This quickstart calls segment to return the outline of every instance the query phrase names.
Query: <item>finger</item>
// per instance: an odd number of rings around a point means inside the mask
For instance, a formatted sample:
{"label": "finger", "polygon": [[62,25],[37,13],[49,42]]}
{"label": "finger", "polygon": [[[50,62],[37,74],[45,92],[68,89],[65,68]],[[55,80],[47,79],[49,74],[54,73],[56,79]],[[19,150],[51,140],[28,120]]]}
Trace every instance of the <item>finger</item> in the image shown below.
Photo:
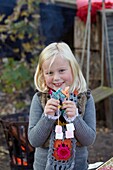
{"label": "finger", "polygon": [[67,104],[69,105],[63,105],[62,109],[74,109],[75,110],[76,109],[76,105],[72,104]]}
{"label": "finger", "polygon": [[64,100],[63,105],[75,105],[76,106],[75,102],[71,101],[65,101]]}
{"label": "finger", "polygon": [[49,107],[48,108],[55,111],[59,108],[58,107],[53,105],[49,105]]}
{"label": "finger", "polygon": [[66,113],[68,117],[72,117],[76,115],[75,114],[71,112],[68,112]]}
{"label": "finger", "polygon": [[48,105],[52,105],[57,106],[59,105],[59,101],[57,100],[50,100],[48,103]]}
{"label": "finger", "polygon": [[66,114],[70,113],[75,114],[75,110],[73,109],[74,110],[70,109],[66,109]]}
{"label": "finger", "polygon": [[74,103],[74,102],[70,100],[66,100],[62,103],[67,104]]}

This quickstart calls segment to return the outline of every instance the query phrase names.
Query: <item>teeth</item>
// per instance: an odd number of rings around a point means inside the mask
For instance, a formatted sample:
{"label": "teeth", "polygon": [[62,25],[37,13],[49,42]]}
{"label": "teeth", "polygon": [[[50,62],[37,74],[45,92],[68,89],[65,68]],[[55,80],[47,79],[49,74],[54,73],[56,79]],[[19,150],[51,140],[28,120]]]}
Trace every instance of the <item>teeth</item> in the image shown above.
{"label": "teeth", "polygon": [[61,83],[57,83],[57,84],[54,85],[56,86],[61,86],[62,84]]}

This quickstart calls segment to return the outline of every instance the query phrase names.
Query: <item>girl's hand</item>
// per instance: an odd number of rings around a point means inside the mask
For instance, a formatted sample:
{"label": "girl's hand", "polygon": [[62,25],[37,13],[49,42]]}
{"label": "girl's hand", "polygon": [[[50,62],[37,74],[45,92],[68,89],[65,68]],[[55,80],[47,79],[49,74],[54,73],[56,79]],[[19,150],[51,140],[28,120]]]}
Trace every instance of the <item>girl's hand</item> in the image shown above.
{"label": "girl's hand", "polygon": [[45,114],[54,116],[56,111],[58,110],[59,102],[60,101],[53,98],[52,98],[48,100],[45,106],[44,112]]}
{"label": "girl's hand", "polygon": [[66,109],[66,114],[68,118],[71,118],[75,116],[76,114],[77,107],[76,106],[75,102],[68,100],[64,101],[63,104],[62,109]]}

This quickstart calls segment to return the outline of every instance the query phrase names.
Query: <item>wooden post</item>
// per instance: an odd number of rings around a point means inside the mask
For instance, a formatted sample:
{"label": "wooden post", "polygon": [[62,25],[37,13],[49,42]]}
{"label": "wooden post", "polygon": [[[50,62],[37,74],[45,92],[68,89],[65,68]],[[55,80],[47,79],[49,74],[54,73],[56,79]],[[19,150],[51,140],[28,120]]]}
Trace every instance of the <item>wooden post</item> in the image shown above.
{"label": "wooden post", "polygon": [[[91,27],[91,46],[90,50],[91,54],[90,61],[90,82],[89,86],[91,89],[95,88],[99,85],[100,79],[100,48],[98,33],[98,29],[99,30],[97,26],[99,24],[92,24]],[[74,33],[74,41],[75,55],[80,65],[81,63],[82,56],[83,50],[83,44],[85,36],[85,26],[86,26],[84,22],[82,21],[76,16],[75,18]],[[86,73],[87,65],[86,61],[87,57],[87,49],[85,46],[84,57],[82,70],[85,77],[86,79]]]}
{"label": "wooden post", "polygon": [[[89,86],[91,90],[101,85],[101,56],[102,38],[102,32],[101,34],[102,28],[102,16],[99,11],[97,14],[97,20],[96,24],[92,24],[91,27],[91,41],[90,50],[91,54],[90,70],[90,82]],[[113,87],[113,77],[112,79],[112,83],[110,77],[111,77],[110,73],[113,72],[113,31],[113,24],[108,23],[111,22],[113,23],[113,21],[109,16],[112,16],[113,19],[113,10],[110,10],[109,15],[107,16],[107,20],[109,32],[108,37],[109,35],[110,40],[109,44],[111,44],[110,48],[111,54],[110,58],[111,60],[110,62],[112,63],[111,68],[112,70],[110,70],[107,55],[105,54],[104,76],[104,85],[111,87],[111,82]],[[75,56],[76,56],[79,63],[80,65],[81,61],[81,58],[83,50],[83,44],[85,32],[85,23],[82,21],[77,17],[75,17],[74,36],[74,40]],[[112,128],[113,126],[113,96],[102,99],[104,100],[100,103],[104,103],[101,105],[100,112],[105,115],[102,116],[105,117],[106,121],[105,123],[108,128]],[[85,77],[86,77],[86,67],[87,67],[86,63],[87,53],[86,54],[87,48],[85,48],[85,52],[83,65],[82,70]],[[99,107],[99,103],[98,103],[95,105]],[[106,52],[106,47],[105,50]],[[103,112],[104,109],[104,114]]]}

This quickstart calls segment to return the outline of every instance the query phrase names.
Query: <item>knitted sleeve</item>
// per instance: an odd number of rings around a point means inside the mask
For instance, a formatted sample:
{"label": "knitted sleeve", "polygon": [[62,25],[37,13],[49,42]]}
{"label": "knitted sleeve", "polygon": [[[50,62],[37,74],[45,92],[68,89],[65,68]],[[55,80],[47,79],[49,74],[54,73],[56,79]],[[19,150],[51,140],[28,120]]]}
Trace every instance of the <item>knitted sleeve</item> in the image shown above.
{"label": "knitted sleeve", "polygon": [[41,104],[38,96],[37,93],[36,93],[33,98],[31,103],[29,119],[28,133],[28,137],[29,141],[33,147],[37,147],[41,146],[45,143],[48,138],[50,134],[54,124],[56,120],[50,119],[44,115],[42,106]]}
{"label": "knitted sleeve", "polygon": [[77,116],[74,122],[73,121],[75,128],[75,134],[78,141],[84,146],[88,146],[94,143],[96,136],[96,114],[94,100],[91,94],[90,97],[87,101],[85,108],[85,112],[83,118],[81,115]]}

